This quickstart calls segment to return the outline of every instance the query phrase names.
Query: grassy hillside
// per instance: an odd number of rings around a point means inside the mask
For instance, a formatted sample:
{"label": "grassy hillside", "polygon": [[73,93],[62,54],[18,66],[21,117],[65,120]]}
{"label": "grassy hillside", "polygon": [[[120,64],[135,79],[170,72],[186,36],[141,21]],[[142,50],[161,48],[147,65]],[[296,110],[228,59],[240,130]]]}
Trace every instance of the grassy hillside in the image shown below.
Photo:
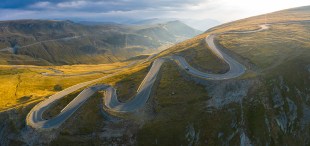
{"label": "grassy hillside", "polygon": [[[121,118],[115,121],[108,121],[102,116],[100,103],[104,97],[102,91],[96,94],[59,129],[46,132],[25,132],[22,120],[33,105],[18,108],[12,112],[0,113],[2,117],[11,117],[11,121],[5,118],[2,130],[4,134],[0,137],[9,137],[6,131],[10,131],[10,137],[23,136],[27,138],[15,139],[9,138],[12,143],[34,142],[34,144],[67,145],[85,145],[89,144],[98,145],[226,145],[273,145],[309,145],[310,127],[310,104],[309,100],[310,94],[310,46],[308,33],[310,29],[310,7],[302,7],[249,18],[222,25],[209,30],[198,36],[178,44],[160,53],[158,57],[167,56],[177,54],[185,57],[188,62],[200,70],[217,73],[227,72],[228,66],[209,51],[204,41],[205,37],[210,34],[231,31],[257,30],[260,24],[270,23],[270,29],[251,34],[221,34],[216,37],[216,41],[223,50],[246,66],[247,70],[244,75],[235,79],[220,81],[210,81],[198,82],[197,78],[188,75],[177,67],[172,61],[164,64],[160,72],[158,80],[153,88],[152,95],[145,107],[136,113],[120,114]],[[115,76],[100,82],[107,83],[117,87],[117,91],[123,101],[130,99],[135,93],[136,89],[147,72],[150,62],[126,70]],[[72,98],[71,95],[56,106],[56,111],[50,111],[53,115]],[[24,74],[19,69],[2,73],[12,75]],[[28,140],[26,135],[36,138]],[[63,67],[64,71],[71,72]]]}
{"label": "grassy hillside", "polygon": [[[2,100],[0,102],[0,111],[6,110],[10,108],[22,105],[24,106],[32,102],[36,101],[40,101],[49,96],[61,90],[76,84],[98,78],[104,76],[108,73],[113,73],[115,70],[114,69],[126,66],[128,62],[122,63],[107,64],[93,65],[78,65],[68,66],[70,65],[56,67],[52,66],[41,67],[33,66],[8,66],[4,65],[0,66],[0,80],[2,83],[0,86],[1,91],[0,94]],[[55,74],[53,70],[57,70],[62,73],[57,76],[45,76],[44,73]],[[90,71],[95,72],[92,74],[84,74],[90,72]],[[55,88],[58,85],[60,89]],[[71,75],[77,75],[75,76],[69,76]]]}
{"label": "grassy hillside", "polygon": [[34,20],[19,20],[15,21],[4,21],[0,22],[0,55],[2,56],[0,62],[2,64],[25,64],[44,65],[53,64],[57,65],[68,64],[87,64],[110,63],[126,59],[133,56],[145,53],[150,53],[157,52],[160,47],[190,38],[200,33],[200,32],[193,29],[178,21],[165,24],[138,26],[128,26],[116,24],[105,24],[92,26],[79,24],[69,21]]}
{"label": "grassy hillside", "polygon": [[309,145],[310,122],[309,118],[310,76],[309,68],[310,64],[310,47],[308,34],[310,27],[310,7],[302,7],[250,18],[226,24],[212,29],[194,38],[176,45],[163,52],[159,56],[178,54],[183,56],[194,66],[202,70],[214,72],[221,72],[226,70],[225,63],[218,61],[208,50],[203,50],[205,37],[210,34],[231,31],[241,31],[258,29],[260,24],[271,23],[269,30],[251,34],[231,34],[219,35],[216,40],[223,50],[244,64],[248,69],[246,74],[236,79],[224,81],[210,81],[200,84],[193,82],[194,78],[188,76],[177,70],[173,64],[168,64],[163,67],[161,80],[155,89],[153,98],[150,100],[152,112],[137,133],[136,141],[138,145],[238,145],[249,142],[255,145]]}
{"label": "grassy hillside", "polygon": [[[195,130],[198,129],[199,135],[198,145],[202,145],[206,142],[217,145],[221,145],[227,143],[231,145],[239,145],[242,141],[243,132],[254,145],[281,145],[285,144],[294,145],[305,145],[309,144],[308,138],[309,134],[310,122],[308,118],[310,106],[308,100],[310,93],[308,87],[310,87],[310,74],[309,70],[310,60],[310,46],[308,33],[310,28],[310,7],[303,7],[301,8],[291,9],[245,19],[222,25],[209,30],[205,33],[188,41],[183,42],[165,51],[160,55],[181,54],[190,60],[190,56],[203,53],[201,49],[192,44],[205,41],[203,39],[210,34],[231,31],[241,31],[258,29],[260,24],[270,24],[270,29],[260,32],[249,34],[222,34],[217,37],[216,41],[223,50],[228,53],[247,66],[247,73],[243,76],[233,80],[213,83],[208,81],[205,85],[208,92],[212,99],[205,102],[205,108],[213,114],[227,110],[226,114],[218,114],[216,119],[229,119],[222,124],[214,122],[207,127],[197,124],[193,124]],[[145,135],[163,135],[165,134],[152,129],[156,124],[148,125],[146,133],[141,133],[142,139],[146,139]],[[202,63],[206,59],[197,57],[194,63],[202,68],[208,65]],[[206,136],[202,134],[212,130],[217,132],[212,136]],[[213,120],[212,116],[206,116],[202,123]],[[201,113],[194,121],[199,123],[200,119],[205,116]],[[215,129],[221,125],[232,125],[224,129]],[[177,130],[184,130],[183,135],[187,134],[184,127]],[[163,127],[165,119],[163,119],[159,125]],[[164,136],[161,141],[170,142]],[[183,113],[179,115],[192,115],[190,111],[188,114]],[[155,137],[148,142],[154,141]],[[188,52],[183,54],[180,52]]]}

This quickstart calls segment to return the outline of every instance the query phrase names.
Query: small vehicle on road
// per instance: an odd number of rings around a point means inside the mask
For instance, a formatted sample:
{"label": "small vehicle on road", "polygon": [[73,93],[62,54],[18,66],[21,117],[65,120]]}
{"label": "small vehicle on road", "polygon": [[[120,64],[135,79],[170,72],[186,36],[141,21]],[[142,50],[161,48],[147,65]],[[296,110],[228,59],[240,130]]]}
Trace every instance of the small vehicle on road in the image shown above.
{"label": "small vehicle on road", "polygon": [[185,70],[188,71],[189,71],[189,70],[188,66],[185,66]]}

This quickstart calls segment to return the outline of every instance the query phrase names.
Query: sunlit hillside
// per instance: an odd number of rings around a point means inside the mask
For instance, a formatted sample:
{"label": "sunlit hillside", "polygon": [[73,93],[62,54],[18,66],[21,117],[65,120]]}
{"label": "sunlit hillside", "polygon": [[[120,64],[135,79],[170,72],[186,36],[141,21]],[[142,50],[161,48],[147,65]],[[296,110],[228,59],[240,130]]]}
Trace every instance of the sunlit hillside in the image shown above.
{"label": "sunlit hillside", "polygon": [[[309,145],[310,129],[310,35],[310,6],[276,12],[227,23],[213,28],[193,38],[177,44],[159,53],[148,60],[149,55],[136,56],[125,61],[112,64],[86,65],[44,66],[1,66],[0,79],[2,83],[0,89],[4,91],[0,105],[0,109],[6,111],[0,113],[0,139],[9,139],[4,144],[62,145],[223,145]],[[30,127],[25,126],[25,119],[30,110],[40,101],[58,91],[75,84],[102,77],[117,72],[113,76],[95,82],[89,85],[100,84],[107,84],[116,88],[119,102],[127,102],[133,99],[137,93],[139,86],[150,69],[154,59],[166,57],[151,92],[151,96],[142,108],[134,112],[118,112],[108,108],[103,104],[107,90],[97,92],[66,121],[58,128],[40,131]],[[184,57],[189,64],[198,70],[209,73],[222,74],[230,70],[230,66],[214,54],[206,42],[206,37],[215,33],[215,44],[224,52],[245,66],[245,73],[236,78],[219,80],[209,80],[196,76],[188,74],[189,70],[180,68],[169,56],[179,55]],[[63,108],[83,90],[80,89],[55,102],[43,115],[43,119],[50,119],[60,113]],[[151,29],[139,30],[141,34],[149,34],[153,38],[160,36],[168,39],[169,35],[162,35],[162,31],[151,32],[160,29],[156,27]],[[172,32],[178,33],[172,26],[165,25]],[[261,25],[269,27],[260,31]],[[252,31],[252,33],[241,33],[246,31]],[[185,25],[179,25],[181,29]]]}
{"label": "sunlit hillside", "polygon": [[[247,66],[247,73],[239,78],[222,82],[208,82],[204,83],[207,93],[200,92],[206,97],[196,102],[195,108],[191,110],[186,110],[176,115],[193,115],[192,113],[200,112],[199,117],[207,117],[201,120],[186,118],[179,121],[187,121],[181,126],[179,125],[171,126],[165,118],[158,119],[144,126],[144,131],[141,135],[140,142],[148,138],[143,135],[164,135],[165,132],[159,133],[159,131],[151,128],[161,126],[174,127],[177,131],[181,141],[182,133],[182,129],[186,131],[184,127],[193,126],[194,132],[198,132],[200,138],[199,143],[207,141],[213,145],[221,145],[227,143],[233,145],[237,145],[241,143],[242,131],[246,134],[254,145],[261,145],[270,144],[281,145],[285,144],[302,145],[307,143],[306,139],[309,135],[309,118],[309,107],[308,102],[310,81],[309,78],[310,51],[309,34],[310,7],[303,7],[273,13],[250,18],[222,25],[209,30],[205,33],[188,41],[183,42],[161,53],[161,55],[180,54],[186,57],[193,65],[200,66],[200,70],[207,70],[211,67],[215,69],[221,68],[225,70],[225,66],[218,63],[206,63],[207,56],[212,57],[212,53],[201,49],[201,47],[207,47],[204,41],[205,37],[211,34],[230,31],[234,32],[259,29],[259,25],[264,24],[268,24],[271,29],[255,33],[245,34],[220,34],[216,39],[218,45],[222,46],[223,50],[233,56]],[[182,91],[175,88],[175,86],[165,87],[167,93]],[[164,102],[172,97],[169,93],[165,98]],[[156,90],[155,95],[162,93],[164,90]],[[166,112],[159,112],[158,115],[165,115]],[[166,138],[162,137],[164,142],[168,142]],[[166,107],[166,109],[174,107],[172,105]],[[173,110],[169,109],[169,113],[174,113]],[[180,94],[176,99],[185,94]],[[173,81],[178,81],[182,79],[175,79]],[[200,116],[203,112],[206,116]],[[200,57],[203,53],[205,57]],[[165,81],[161,81],[159,87],[161,83],[165,83]],[[215,125],[210,127],[205,125]],[[200,101],[204,101],[202,105]],[[298,134],[298,138],[294,136]],[[198,89],[191,89],[195,91]]]}

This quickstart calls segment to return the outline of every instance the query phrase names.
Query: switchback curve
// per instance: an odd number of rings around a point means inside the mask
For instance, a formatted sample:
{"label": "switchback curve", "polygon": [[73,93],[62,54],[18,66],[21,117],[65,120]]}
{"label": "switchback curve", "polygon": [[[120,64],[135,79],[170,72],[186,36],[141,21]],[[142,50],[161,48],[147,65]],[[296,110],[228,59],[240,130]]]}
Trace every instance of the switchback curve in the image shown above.
{"label": "switchback curve", "polygon": [[[120,102],[117,98],[116,90],[112,87],[108,85],[96,85],[85,89],[74,99],[56,116],[49,120],[43,120],[42,115],[52,104],[52,103],[65,96],[79,89],[97,81],[110,77],[116,74],[116,73],[111,74],[107,76],[94,80],[82,83],[75,85],[53,95],[47,99],[41,102],[34,107],[32,109],[28,114],[26,119],[27,125],[37,129],[44,129],[57,128],[65,121],[92,95],[97,91],[101,90],[105,90],[105,97],[104,101],[105,107],[116,112],[132,112],[144,106],[149,98],[152,88],[156,80],[159,71],[161,67],[165,60],[169,58],[175,61],[178,65],[180,67],[186,70],[189,74],[197,76],[201,78],[212,80],[223,80],[237,77],[241,75],[245,72],[246,68],[240,63],[231,57],[227,54],[223,52],[215,45],[214,40],[215,35],[209,35],[205,40],[209,46],[212,52],[231,66],[229,71],[223,74],[211,74],[202,72],[190,66],[183,57],[179,56],[174,56],[163,58],[159,58],[154,61],[150,70],[142,82],[137,91],[136,96],[126,103]],[[228,33],[252,33],[264,30],[270,28],[266,25],[261,25],[261,29],[257,30],[248,31],[240,32],[225,32]]]}

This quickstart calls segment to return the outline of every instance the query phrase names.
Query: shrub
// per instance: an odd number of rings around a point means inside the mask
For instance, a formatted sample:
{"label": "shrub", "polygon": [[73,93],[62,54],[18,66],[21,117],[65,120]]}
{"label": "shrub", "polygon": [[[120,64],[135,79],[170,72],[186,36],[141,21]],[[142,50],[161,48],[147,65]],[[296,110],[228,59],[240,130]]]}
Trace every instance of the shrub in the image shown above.
{"label": "shrub", "polygon": [[59,91],[63,90],[61,85],[58,84],[54,86],[54,91]]}

